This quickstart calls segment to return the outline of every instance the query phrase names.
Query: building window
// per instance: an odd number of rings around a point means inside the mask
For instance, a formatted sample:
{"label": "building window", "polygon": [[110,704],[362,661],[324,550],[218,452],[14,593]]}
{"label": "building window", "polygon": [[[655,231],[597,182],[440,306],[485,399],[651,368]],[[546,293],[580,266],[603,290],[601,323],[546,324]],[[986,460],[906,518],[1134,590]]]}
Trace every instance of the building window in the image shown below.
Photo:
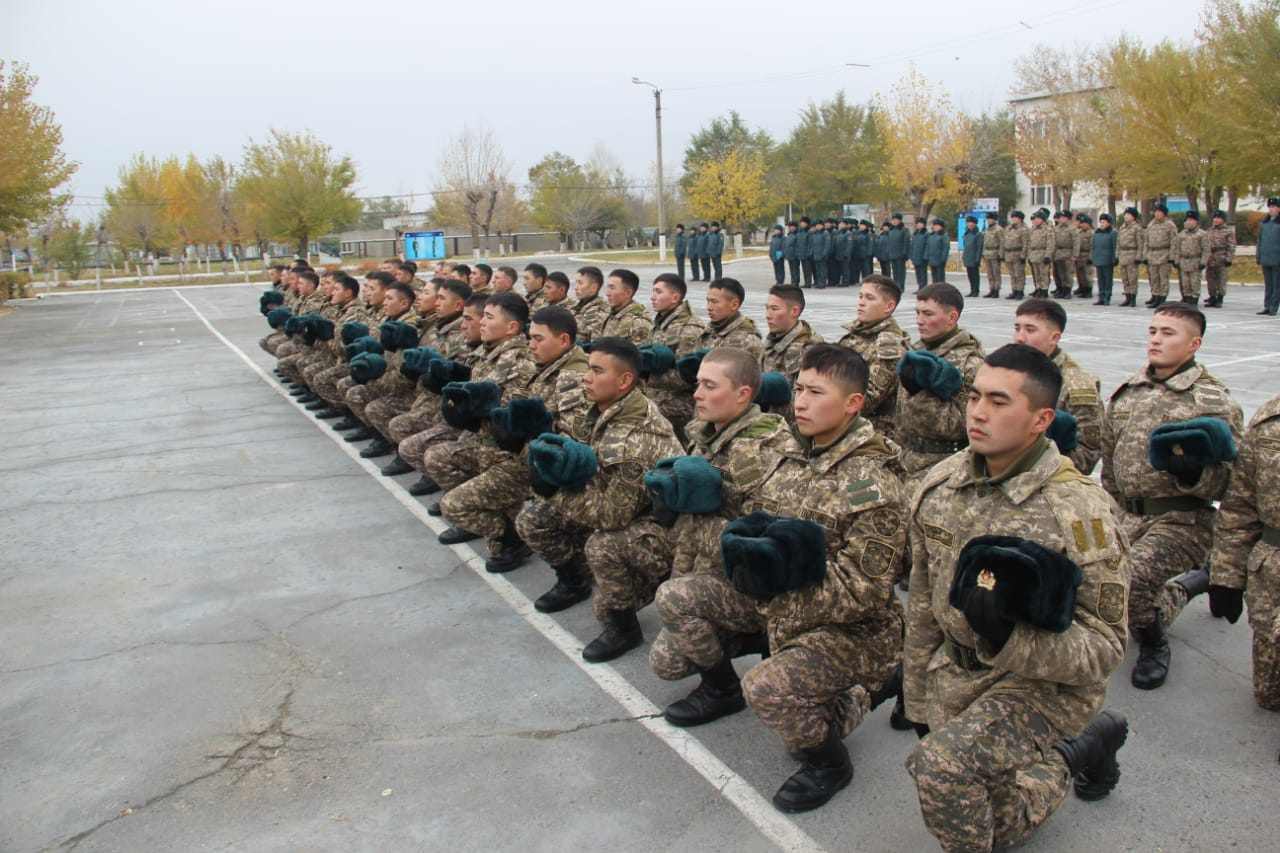
{"label": "building window", "polygon": [[1031,205],[1047,206],[1051,204],[1053,197],[1053,187],[1050,185],[1032,185],[1031,190]]}

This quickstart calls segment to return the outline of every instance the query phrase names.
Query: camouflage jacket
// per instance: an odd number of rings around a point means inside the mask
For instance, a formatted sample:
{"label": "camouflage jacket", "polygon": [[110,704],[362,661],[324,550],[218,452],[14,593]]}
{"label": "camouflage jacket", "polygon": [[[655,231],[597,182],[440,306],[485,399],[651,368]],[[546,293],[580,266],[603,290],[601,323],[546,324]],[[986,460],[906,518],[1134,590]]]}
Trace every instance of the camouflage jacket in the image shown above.
{"label": "camouflage jacket", "polygon": [[771,333],[766,337],[760,357],[761,370],[765,372],[775,371],[783,374],[793,383],[800,372],[800,363],[805,349],[810,345],[824,342],[823,337],[802,319],[790,331],[782,335]]}
{"label": "camouflage jacket", "polygon": [[1125,221],[1117,230],[1117,242],[1118,262],[1123,266],[1146,261],[1146,232],[1142,225],[1136,221],[1132,222]]}
{"label": "camouflage jacket", "polygon": [[1074,257],[1077,265],[1086,265],[1090,263],[1092,253],[1093,233],[1092,229],[1076,227],[1076,240]]}
{"label": "camouflage jacket", "polygon": [[345,350],[341,335],[342,328],[345,324],[353,322],[363,322],[363,318],[366,314],[366,305],[358,298],[354,298],[340,306],[332,306],[336,309],[329,318],[334,322],[334,334],[332,339],[328,341],[317,341],[314,348],[317,352],[321,352],[335,365],[341,361],[345,361]]}
{"label": "camouflage jacket", "polygon": [[1162,264],[1170,261],[1173,248],[1176,241],[1178,229],[1174,223],[1167,219],[1161,220],[1154,220],[1145,227],[1146,248],[1145,259],[1150,264]]}
{"label": "camouflage jacket", "polygon": [[[419,384],[416,396],[410,410],[414,414],[429,421],[434,424],[443,424],[441,413],[441,398],[439,394],[425,389]],[[481,344],[472,345],[466,342],[464,336],[460,350],[456,349],[449,355],[450,359],[464,365],[474,367],[484,355],[485,347]]]}
{"label": "camouflage jacket", "polygon": [[1024,224],[1011,222],[1009,226],[1003,229],[1003,235],[1001,243],[1001,258],[1008,260],[1027,260],[1030,252],[1030,231]]}
{"label": "camouflage jacket", "polygon": [[1185,229],[1178,234],[1174,244],[1172,260],[1181,270],[1190,271],[1204,268],[1208,265],[1211,255],[1211,243],[1208,233],[1198,226],[1192,229]]}
{"label": "camouflage jacket", "polygon": [[759,358],[763,348],[763,343],[754,323],[750,318],[739,312],[724,321],[708,324],[701,337],[699,347],[705,349],[712,349],[720,347],[732,347],[742,349],[748,352],[754,357]]}
{"label": "camouflage jacket", "polygon": [[[677,359],[698,349],[704,326],[703,322],[692,311],[688,303],[683,301],[674,309],[653,319],[652,343],[665,345],[675,352]],[[647,377],[644,386],[645,393],[665,410],[664,401],[672,396],[686,396],[692,394],[692,388],[681,379],[678,371],[673,369],[664,373]]]}
{"label": "camouflage jacket", "polygon": [[1262,406],[1254,416],[1240,446],[1231,481],[1223,499],[1216,519],[1211,564],[1212,583],[1245,591],[1250,623],[1257,637],[1274,637],[1280,610],[1280,396]]}
{"label": "camouflage jacket", "polygon": [[1057,261],[1074,259],[1078,254],[1079,231],[1072,222],[1053,226],[1054,236],[1054,245],[1053,258]]}
{"label": "camouflage jacket", "polygon": [[[1128,542],[1113,515],[1110,499],[1092,480],[1076,470],[1047,440],[1039,439],[1003,478],[987,478],[983,458],[967,449],[928,471],[912,501],[909,535],[912,553],[904,671],[905,715],[936,729],[992,690],[1024,702],[1042,712],[1060,735],[1078,735],[1103,707],[1108,678],[1124,657],[1129,575]],[[973,631],[962,611],[951,606],[948,597],[960,551],[972,538],[986,534],[1018,536],[1064,554],[1083,569],[1083,582],[1077,589],[1073,623],[1059,634],[1020,621],[1000,651]],[[952,654],[955,647],[976,651],[977,659],[991,668],[974,670],[959,666]]]}
{"label": "camouflage jacket", "polygon": [[743,512],[762,510],[776,515],[808,519],[824,527],[826,546],[826,576],[820,585],[779,595],[758,605],[761,615],[767,619],[770,648],[776,653],[807,632],[827,628],[864,636],[890,633],[900,638],[903,624],[902,609],[893,590],[906,547],[906,496],[896,447],[876,433],[871,423],[860,417],[854,419],[845,433],[828,446],[815,448],[809,440],[797,437],[796,449],[785,454],[776,471],[744,503]]}
{"label": "camouflage jacket", "polygon": [[910,395],[899,388],[895,426],[895,437],[904,447],[903,464],[910,475],[920,471],[953,454],[954,449],[936,449],[935,443],[956,443],[962,447],[967,445],[966,412],[969,394],[977,371],[986,355],[979,341],[965,330],[958,328],[942,339],[929,343],[917,341],[911,345],[914,350],[930,350],[956,367],[962,375],[962,386],[955,396],[948,400],[941,400],[929,391],[922,390]]}
{"label": "camouflage jacket", "polygon": [[1176,521],[1185,524],[1211,524],[1212,514],[1207,503],[1222,498],[1230,477],[1231,463],[1208,465],[1194,484],[1184,486],[1173,473],[1153,469],[1148,456],[1149,436],[1157,426],[1198,417],[1215,417],[1227,422],[1238,446],[1243,423],[1241,407],[1231,398],[1228,388],[1194,361],[1164,381],[1155,380],[1146,369],[1133,375],[1111,395],[1103,422],[1101,484],[1123,507],[1125,499],[1195,496],[1205,502],[1204,509],[1165,513]]}
{"label": "camouflage jacket", "polygon": [[588,368],[589,360],[587,355],[580,347],[572,346],[565,354],[546,365],[537,367],[536,372],[525,389],[513,396],[541,398],[548,411],[553,415],[554,431],[564,433],[564,425],[588,405],[583,389],[583,377]]}
{"label": "camouflage jacket", "polygon": [[651,342],[652,334],[652,326],[649,312],[639,303],[633,301],[619,309],[609,308],[596,337],[620,337],[628,339],[637,346]]}
{"label": "camouflage jacket", "polygon": [[609,312],[608,304],[598,295],[587,299],[576,302],[572,307],[578,326],[576,340],[585,343],[602,336],[600,331]]}
{"label": "camouflage jacket", "polygon": [[459,356],[470,351],[462,325],[462,313],[451,317],[441,317],[437,319],[434,332],[434,343],[428,344],[449,359],[455,359]]}
{"label": "camouflage jacket", "polygon": [[[505,405],[515,396],[523,396],[535,373],[535,365],[530,354],[528,340],[523,334],[518,334],[495,346],[481,345],[482,354],[472,366],[471,382],[492,381],[502,389],[499,405]],[[491,467],[502,454],[491,437],[490,424],[486,418],[478,432],[463,431],[454,446],[458,452],[478,454],[480,471]]]}
{"label": "camouflage jacket", "polygon": [[1219,267],[1229,265],[1234,262],[1237,243],[1235,229],[1226,225],[1226,224],[1211,226],[1207,231],[1210,248],[1210,256],[1207,266]]}
{"label": "camouflage jacket", "polygon": [[671,540],[673,554],[672,577],[696,573],[721,575],[723,571],[720,548],[720,538],[727,523],[744,515],[743,504],[774,472],[782,460],[781,451],[797,452],[798,448],[787,423],[778,415],[762,413],[758,406],[752,405],[738,418],[717,432],[711,424],[698,420],[691,421],[686,430],[690,442],[689,453],[707,459],[723,476],[723,500],[718,512],[703,514],[681,513],[672,529]]}
{"label": "camouflage jacket", "polygon": [[1101,457],[1102,407],[1100,393],[1100,380],[1083,369],[1066,352],[1059,348],[1051,357],[1062,373],[1062,388],[1057,407],[1073,415],[1077,419],[1078,446],[1067,455],[1081,473],[1090,474]]}
{"label": "camouflage jacket", "polygon": [[880,433],[892,437],[895,433],[896,408],[898,399],[899,385],[896,369],[901,357],[911,346],[910,336],[901,328],[893,317],[889,316],[869,326],[855,320],[843,326],[847,333],[839,340],[839,344],[858,352],[868,364],[870,372],[862,414],[869,419]]}
{"label": "camouflage jacket", "polygon": [[1056,255],[1056,242],[1054,229],[1043,223],[1038,225],[1033,225],[1029,230],[1027,246],[1027,260],[1033,263],[1045,263],[1051,261]]}
{"label": "camouflage jacket", "polygon": [[988,226],[984,233],[983,243],[982,260],[987,261],[998,261],[1002,258],[1004,234],[1006,229],[998,225]]}
{"label": "camouflage jacket", "polygon": [[547,305],[544,286],[532,292],[527,292],[524,294],[529,310],[530,316],[539,309]]}
{"label": "camouflage jacket", "polygon": [[[389,350],[383,354],[387,364],[386,371],[381,376],[366,385],[370,400],[380,397],[395,396],[408,397],[410,404],[415,393],[416,383],[403,375],[399,369],[403,361],[403,350],[397,350],[393,352]],[[420,317],[411,309],[404,314],[392,319],[417,327]],[[379,331],[377,327],[370,326],[370,336],[379,337]]]}
{"label": "camouflage jacket", "polygon": [[594,404],[580,409],[568,425],[567,434],[572,438],[590,445],[597,457],[597,471],[582,492],[557,491],[548,501],[561,515],[594,530],[620,530],[652,508],[643,483],[643,475],[663,458],[680,455],[681,449],[670,424],[657,407],[638,390],[633,389],[602,412]]}

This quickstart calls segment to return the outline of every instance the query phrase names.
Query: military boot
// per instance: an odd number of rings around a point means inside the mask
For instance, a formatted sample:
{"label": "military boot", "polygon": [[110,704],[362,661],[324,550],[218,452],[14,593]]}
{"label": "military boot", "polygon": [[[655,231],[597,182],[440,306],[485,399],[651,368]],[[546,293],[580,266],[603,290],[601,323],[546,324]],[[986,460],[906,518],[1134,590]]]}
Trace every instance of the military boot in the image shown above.
{"label": "military boot", "polygon": [[1125,294],[1124,299],[1120,307],[1136,307],[1136,294]]}
{"label": "military boot", "polygon": [[1163,296],[1154,296],[1150,305],[1153,309],[1159,307],[1167,301],[1167,297]]}
{"label": "military boot", "polygon": [[509,572],[522,566],[533,553],[531,548],[521,539],[512,521],[507,519],[503,533],[500,540],[500,550],[486,559],[485,567],[487,572],[496,574]]}
{"label": "military boot", "polygon": [[296,397],[296,403],[303,405],[311,404],[319,402],[321,406],[325,405],[324,401],[317,395],[315,393],[308,390],[307,392]]}
{"label": "military boot", "polygon": [[559,612],[589,598],[591,594],[591,578],[582,566],[579,557],[565,565],[552,567],[558,577],[555,585],[533,602],[535,609],[543,613]]}
{"label": "military boot", "polygon": [[361,450],[359,454],[361,458],[370,459],[378,458],[393,453],[396,447],[374,432],[374,441],[366,448]]}
{"label": "military boot", "polygon": [[980,296],[980,288],[977,286],[972,286],[968,295],[971,298],[975,298]]}
{"label": "military boot", "polygon": [[342,409],[333,406],[329,406],[316,413],[316,417],[321,420],[326,420],[343,417],[344,413]]}
{"label": "military boot", "polygon": [[643,641],[643,635],[635,611],[631,610],[607,610],[605,614],[604,629],[582,652],[583,659],[591,663],[597,663],[610,661],[639,646]]}
{"label": "military boot", "polygon": [[1131,676],[1131,684],[1138,689],[1150,690],[1158,688],[1166,681],[1170,660],[1170,647],[1157,613],[1155,620],[1149,625],[1134,632],[1140,643],[1139,654]]}
{"label": "military boot", "polygon": [[340,432],[357,428],[363,425],[349,410],[343,408],[343,418],[331,425],[334,430]]}
{"label": "military boot", "polygon": [[982,298],[999,298],[999,290],[989,290]]}
{"label": "military boot", "polygon": [[1064,758],[1074,782],[1074,787],[1078,797],[1087,801],[1095,801],[1106,798],[1117,785],[1120,775],[1116,754],[1127,739],[1128,725],[1126,718],[1117,712],[1107,710],[1100,713],[1079,737],[1059,740],[1052,745]]}
{"label": "military boot", "polygon": [[304,408],[309,411],[319,411],[329,407],[328,403],[313,392],[310,396],[315,397],[315,399],[307,403]]}
{"label": "military boot", "polygon": [[1199,297],[1191,297],[1181,299],[1184,303],[1193,307],[1197,307],[1199,302]]}
{"label": "military boot", "polygon": [[853,779],[853,767],[848,752],[838,731],[832,729],[822,745],[806,751],[805,762],[799,770],[783,783],[773,797],[773,803],[779,810],[790,813],[804,812],[818,808],[826,803]]}
{"label": "military boot", "polygon": [[408,489],[410,495],[415,496],[425,496],[440,491],[440,487],[428,475],[423,475],[419,480],[414,482]]}
{"label": "military boot", "polygon": [[370,428],[358,423],[356,431],[344,436],[344,440],[349,443],[355,443],[371,439],[377,437],[377,433]]}
{"label": "military boot", "polygon": [[701,673],[701,683],[686,697],[669,705],[664,712],[664,717],[670,724],[680,727],[691,727],[707,723],[742,710],[746,707],[739,678],[728,656],[711,668]]}
{"label": "military boot", "polygon": [[410,464],[397,454],[391,462],[381,468],[380,473],[384,476],[396,476],[410,472],[414,470]]}

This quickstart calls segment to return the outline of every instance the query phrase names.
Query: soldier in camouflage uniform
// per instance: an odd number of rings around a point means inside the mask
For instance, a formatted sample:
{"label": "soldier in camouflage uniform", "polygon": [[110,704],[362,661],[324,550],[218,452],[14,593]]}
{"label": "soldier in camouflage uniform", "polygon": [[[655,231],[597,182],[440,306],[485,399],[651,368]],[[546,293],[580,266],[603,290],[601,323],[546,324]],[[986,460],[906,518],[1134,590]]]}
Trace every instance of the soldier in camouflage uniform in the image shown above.
{"label": "soldier in camouflage uniform", "polygon": [[1092,298],[1093,292],[1092,244],[1093,238],[1093,220],[1088,214],[1083,212],[1076,215],[1075,250],[1074,258],[1076,289],[1073,293],[1074,297]]}
{"label": "soldier in camouflage uniform", "polygon": [[[423,456],[424,472],[447,493],[440,503],[440,512],[454,524],[438,536],[440,544],[452,544],[490,535],[490,554],[496,554],[502,547],[496,540],[502,529],[499,521],[497,534],[489,530],[474,531],[462,526],[458,518],[465,516],[470,520],[480,514],[490,524],[494,519],[482,511],[491,498],[495,502],[509,499],[509,479],[498,478],[500,482],[492,491],[484,489],[488,479],[451,501],[448,493],[504,462],[507,470],[513,467],[512,455],[499,449],[492,436],[488,421],[484,418],[476,431],[464,430],[456,441],[432,446]],[[487,299],[479,329],[485,351],[472,368],[470,382],[495,382],[501,392],[499,405],[505,405],[527,387],[534,374],[535,367],[523,329],[528,321],[528,303],[520,295],[511,292],[495,294]],[[448,515],[451,507],[456,516]]]}
{"label": "soldier in camouflage uniform", "polygon": [[1046,224],[1047,212],[1038,209],[1031,215],[1032,223],[1027,239],[1028,259],[1031,265],[1034,287],[1033,296],[1041,298],[1048,297],[1051,271],[1054,265],[1056,246],[1055,230]]}
{"label": "soldier in camouflage uniform", "polygon": [[560,307],[572,311],[576,305],[576,300],[569,296],[570,283],[567,276],[563,272],[556,271],[548,274],[543,292],[545,296],[543,307]]}
{"label": "soldier in camouflage uniform", "polygon": [[[803,353],[808,346],[823,342],[823,337],[800,317],[806,305],[803,290],[785,285],[772,287],[766,299],[765,317],[769,332],[764,342],[764,348],[759,358],[761,371],[781,373],[789,383],[794,383]],[[790,404],[770,409],[788,419],[792,416]]]}
{"label": "soldier in camouflage uniform", "polygon": [[1184,230],[1175,238],[1172,256],[1172,262],[1179,272],[1180,300],[1195,307],[1200,297],[1203,272],[1211,257],[1211,246],[1208,233],[1199,227],[1200,214],[1196,210],[1187,211],[1184,221]]}
{"label": "soldier in camouflage uniform", "polygon": [[638,347],[651,342],[653,330],[651,319],[645,307],[634,300],[639,284],[639,279],[634,272],[624,269],[610,271],[605,289],[605,298],[610,308],[598,330],[592,333],[601,337],[621,337],[629,340]]}
{"label": "soldier in camouflage uniform", "polygon": [[545,285],[548,271],[544,265],[537,263],[530,263],[523,269],[522,280],[525,291],[525,297],[529,306],[530,316],[546,304]]}
{"label": "soldier in camouflage uniform", "polygon": [[[382,431],[391,416],[407,410],[412,404],[416,386],[401,373],[399,368],[403,361],[403,350],[388,347],[385,352],[386,370],[381,376],[362,384],[356,383],[345,393],[346,407],[354,418],[360,421],[368,428],[373,444],[361,451],[362,458],[376,458],[395,452],[395,446],[387,441]],[[413,306],[418,296],[409,284],[397,281],[388,289],[384,302],[388,322],[404,323],[416,327],[420,319]],[[381,398],[386,398],[389,405],[381,409],[375,405],[371,412],[369,407]]]}
{"label": "soldier in camouflage uniform", "polygon": [[602,338],[594,343],[584,381],[584,393],[590,404],[564,426],[566,436],[589,447],[596,459],[596,471],[580,492],[534,482],[539,497],[520,511],[516,524],[520,537],[557,572],[557,584],[534,603],[541,612],[557,612],[584,598],[588,570],[600,587],[594,601],[594,614],[606,626],[599,636],[584,648],[583,657],[590,663],[612,660],[644,641],[636,612],[651,600],[656,589],[670,571],[670,552],[665,529],[654,520],[642,477],[661,459],[680,454],[681,448],[667,419],[636,387],[642,361],[637,347],[626,339]]}
{"label": "soldier in camouflage uniform", "polygon": [[723,574],[720,539],[727,523],[743,515],[743,502],[770,477],[782,461],[781,450],[797,450],[790,428],[778,415],[762,413],[752,402],[760,387],[760,370],[748,352],[734,348],[721,348],[708,353],[699,367],[696,395],[698,419],[689,425],[690,454],[707,460],[723,478],[720,505],[714,512],[678,512],[672,524],[670,536],[672,555],[671,577],[658,588],[654,605],[663,626],[650,651],[650,665],[659,678],[677,680],[701,673],[701,684],[685,698],[669,705],[664,714],[669,723],[683,727],[699,725],[745,708],[739,679],[730,659],[738,653],[768,650],[764,637],[765,623],[752,598],[735,590]]}
{"label": "soldier in camouflage uniform", "polygon": [[1180,303],[1167,303],[1156,309],[1148,334],[1148,366],[1128,379],[1111,396],[1103,423],[1102,485],[1121,508],[1120,521],[1132,542],[1133,570],[1129,606],[1129,629],[1141,644],[1131,683],[1142,689],[1156,689],[1167,677],[1170,653],[1165,631],[1191,597],[1207,589],[1208,577],[1202,567],[1212,543],[1214,510],[1211,502],[1222,498],[1230,476],[1231,465],[1225,460],[1158,470],[1151,464],[1152,432],[1159,427],[1196,418],[1218,419],[1226,424],[1237,444],[1242,426],[1242,411],[1225,386],[1194,360],[1206,326],[1202,312]]}
{"label": "soldier in camouflage uniform", "polygon": [[1026,264],[1029,257],[1029,229],[1025,226],[1023,211],[1014,210],[1010,215],[1009,224],[1004,230],[1001,242],[1001,257],[1008,269],[1011,281],[1011,292],[1007,299],[1017,300],[1023,298],[1026,278]]}
{"label": "soldier in camouflage uniform", "polygon": [[730,346],[746,350],[758,358],[763,350],[763,344],[754,322],[739,311],[745,299],[745,290],[736,279],[722,278],[714,281],[708,287],[706,297],[707,313],[709,322],[700,339],[699,349],[712,349],[724,346]]}
{"label": "soldier in camouflage uniform", "polygon": [[998,298],[1001,287],[1001,264],[1005,229],[999,223],[999,215],[995,212],[988,212],[985,216],[987,225],[983,237],[981,259],[987,275],[988,288],[984,298]]}
{"label": "soldier in camouflage uniform", "polygon": [[[1058,304],[1049,300],[1033,299],[1020,304],[1016,311],[1013,339],[1015,343],[1030,345],[1051,359],[1062,375],[1062,389],[1056,408],[1070,414],[1075,420],[1076,447],[1063,449],[1059,441],[1060,451],[1072,461],[1081,473],[1090,475],[1101,457],[1101,434],[1102,408],[1100,396],[1100,380],[1080,367],[1059,345],[1067,320],[1066,311]],[[1050,430],[1050,439],[1055,438],[1055,432]]]}
{"label": "soldier in camouflage uniform", "polygon": [[[269,279],[268,284],[269,289],[285,293],[285,300],[281,307],[292,307],[292,286],[285,283],[286,267],[277,264],[268,268]],[[274,355],[274,350],[285,338],[283,331],[274,329],[260,340],[259,344],[262,349],[270,354]]]}
{"label": "soldier in camouflage uniform", "polygon": [[1157,307],[1166,301],[1169,290],[1169,273],[1172,254],[1177,237],[1177,227],[1167,218],[1168,210],[1164,204],[1158,202],[1153,208],[1153,220],[1145,227],[1145,256],[1148,268],[1148,275],[1151,291],[1151,299],[1145,303],[1147,307]]}
{"label": "soldier in camouflage uniform", "polygon": [[847,331],[838,343],[859,353],[868,365],[869,373],[860,414],[871,422],[878,433],[890,438],[894,437],[899,384],[896,368],[903,355],[911,346],[910,336],[899,326],[893,315],[902,293],[890,277],[874,274],[864,278],[861,284],[856,319],[842,327]]}
{"label": "soldier in camouflage uniform", "polygon": [[[399,437],[393,435],[390,426],[392,420],[411,411],[421,394],[417,377],[404,374],[401,370],[404,360],[404,352],[394,353],[396,361],[396,373],[383,387],[390,389],[366,405],[365,413],[371,427],[386,440],[386,446],[396,454],[393,460],[380,470],[383,476],[396,476],[410,472],[415,469],[398,454]],[[418,316],[415,324],[418,328],[418,346],[436,349],[437,297],[437,286],[433,283],[423,284],[419,281],[422,286],[418,289],[414,309]]]}
{"label": "soldier in camouflage uniform", "polygon": [[1117,253],[1122,282],[1122,287],[1125,298],[1121,307],[1136,307],[1136,299],[1138,292],[1139,265],[1146,262],[1146,232],[1140,221],[1138,208],[1128,206],[1123,213],[1123,223],[1118,230],[1117,239]]}
{"label": "soldier in camouflage uniform", "polygon": [[609,312],[609,306],[600,294],[604,279],[602,271],[598,267],[588,266],[579,269],[576,274],[575,287],[575,296],[577,301],[573,308],[578,327],[577,342],[587,343],[600,336],[600,331]]}
{"label": "soldier in camouflage uniform", "polygon": [[[321,398],[337,409],[346,410],[345,394],[353,384],[345,351],[341,346],[334,351],[338,362],[332,367],[321,371],[311,386]],[[374,270],[365,276],[362,290],[363,314],[347,321],[361,323],[368,327],[371,335],[375,334],[380,324],[386,319],[382,307],[385,300],[386,289],[394,280],[390,274]],[[334,425],[335,430],[355,429],[361,427],[361,423],[348,412],[346,417]],[[341,344],[341,334],[335,331],[335,337]]]}
{"label": "soldier in camouflage uniform", "polygon": [[[1129,573],[1126,538],[1114,521],[1110,501],[1092,480],[1078,472],[1044,437],[1059,393],[1057,370],[1039,351],[1012,343],[994,352],[977,372],[968,408],[971,447],[930,470],[914,500],[910,514],[911,570],[904,676],[905,709],[922,739],[905,764],[915,782],[925,825],[947,851],[999,850],[1025,840],[1060,805],[1073,781],[1081,798],[1098,800],[1111,792],[1120,777],[1115,755],[1127,736],[1127,722],[1115,712],[1102,712],[1108,678],[1124,657],[1125,591]],[[985,534],[997,534],[1020,554],[1035,553],[1034,569],[1047,579],[1078,570],[1074,599],[1062,594],[1042,608],[1018,599],[1017,619],[994,605],[996,585],[1010,582],[983,563],[975,585],[956,591],[957,564],[967,543]]]}
{"label": "soldier in camouflage uniform", "polygon": [[1054,246],[1052,271],[1055,288],[1052,295],[1056,298],[1070,299],[1072,294],[1072,280],[1078,255],[1078,239],[1079,233],[1070,211],[1063,210],[1056,213],[1054,219]]}
{"label": "soldier in camouflage uniform", "polygon": [[[519,567],[533,553],[515,532],[514,521],[526,498],[530,496],[528,466],[524,453],[505,449],[484,453],[481,470],[472,478],[450,490],[439,502],[443,516],[460,529],[486,537],[489,556],[485,569],[492,573],[504,573]],[[582,379],[588,365],[586,353],[574,344],[576,322],[571,313],[562,308],[544,308],[533,314],[529,321],[529,349],[537,371],[522,388],[523,370],[513,375],[503,400],[504,405],[517,398],[539,398],[553,418],[565,419],[577,416],[577,410],[587,405],[582,392]]]}
{"label": "soldier in camouflage uniform", "polygon": [[1264,404],[1254,416],[1243,439],[1215,525],[1211,564],[1210,607],[1214,614],[1236,623],[1247,599],[1252,638],[1253,686],[1255,702],[1264,709],[1280,712],[1280,396]]}
{"label": "soldier in camouflage uniform", "polygon": [[[696,317],[686,300],[687,286],[679,276],[667,273],[654,278],[651,295],[651,303],[655,314],[651,342],[669,347],[678,359],[697,350],[704,326],[700,318]],[[677,370],[670,369],[657,373],[651,373],[644,378],[642,389],[647,397],[656,404],[672,425],[678,437],[683,438],[685,426],[693,416],[692,388],[683,380]]]}
{"label": "soldier in camouflage uniform", "polygon": [[1228,280],[1228,269],[1234,261],[1237,242],[1234,228],[1227,225],[1228,218],[1225,211],[1218,210],[1213,213],[1211,228],[1207,232],[1210,248],[1210,254],[1206,269],[1208,296],[1204,307],[1222,307]]}
{"label": "soldier in camouflage uniform", "polygon": [[895,437],[904,446],[903,463],[910,482],[932,466],[966,446],[965,409],[973,379],[985,353],[978,339],[957,324],[965,302],[961,293],[949,283],[930,284],[917,293],[916,316],[920,339],[912,343],[911,349],[927,351],[939,357],[960,372],[960,389],[946,399],[941,399],[933,388],[910,385],[900,379],[896,412]]}
{"label": "soldier in camouflage uniform", "polygon": [[[319,276],[308,268],[294,273],[298,302],[293,308],[294,317],[320,312],[328,301],[327,295],[319,289]],[[279,344],[274,352],[279,362],[302,350],[304,346],[303,336],[299,333],[295,333]]]}
{"label": "soldier in camouflage uniform", "polygon": [[[303,367],[313,362],[323,354],[324,349],[321,345],[327,342],[315,339],[308,342],[305,337],[299,346],[289,355],[278,359],[277,374],[283,374],[284,379],[296,383],[306,384],[303,374]],[[320,284],[317,291],[323,301],[315,314],[332,322],[336,318],[340,305],[334,301],[335,290],[345,292],[345,288],[338,287],[333,274],[327,272],[319,276]]]}
{"label": "soldier in camouflage uniform", "polygon": [[341,272],[335,275],[335,282],[331,298],[333,312],[330,318],[335,327],[332,339],[325,341],[316,340],[312,355],[301,363],[302,382],[322,400],[322,405],[318,404],[308,407],[319,409],[318,417],[325,419],[341,416],[344,412],[342,408],[333,406],[319,391],[319,383],[323,373],[339,364],[344,364],[343,340],[341,330],[347,323],[362,322],[367,315],[366,307],[358,295],[360,288],[359,282],[347,274]]}

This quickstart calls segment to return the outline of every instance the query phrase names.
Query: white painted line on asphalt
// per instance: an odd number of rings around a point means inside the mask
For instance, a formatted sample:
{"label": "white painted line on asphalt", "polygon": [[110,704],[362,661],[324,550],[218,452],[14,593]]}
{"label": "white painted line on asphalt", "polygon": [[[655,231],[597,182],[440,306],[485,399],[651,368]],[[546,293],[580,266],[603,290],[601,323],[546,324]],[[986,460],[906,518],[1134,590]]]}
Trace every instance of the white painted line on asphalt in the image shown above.
{"label": "white painted line on asphalt", "polygon": [[[682,760],[712,785],[765,837],[785,851],[824,851],[823,847],[788,818],[776,810],[770,802],[687,731],[668,725],[659,715],[662,711],[612,667],[604,664],[588,664],[580,657],[584,645],[552,618],[535,610],[530,600],[504,577],[486,572],[483,558],[466,544],[450,546],[457,556],[514,610],[607,694],[641,725],[669,747]],[[331,429],[323,429],[324,422],[315,422],[321,433],[326,435],[356,463],[367,471],[398,502],[428,529],[437,534],[447,528],[447,524],[427,514],[426,508],[391,478],[381,476],[379,465],[360,457],[356,448]],[[172,292],[188,307],[216,339],[229,349],[265,383],[305,415],[310,414],[274,379],[247,354],[215,328],[199,309],[175,288]]]}

